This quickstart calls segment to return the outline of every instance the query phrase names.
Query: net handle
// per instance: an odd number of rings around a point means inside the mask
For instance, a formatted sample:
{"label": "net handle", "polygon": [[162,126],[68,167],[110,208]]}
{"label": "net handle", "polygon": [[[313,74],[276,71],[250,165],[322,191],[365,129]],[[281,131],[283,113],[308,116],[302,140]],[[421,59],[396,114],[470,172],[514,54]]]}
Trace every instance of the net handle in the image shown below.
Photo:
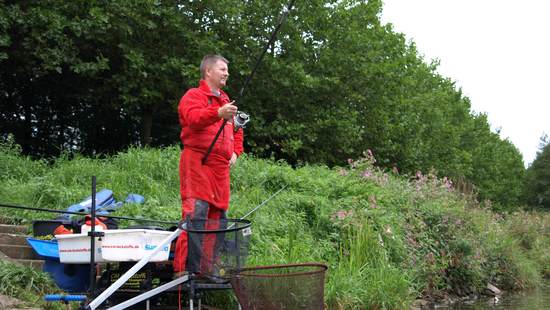
{"label": "net handle", "polygon": [[[190,228],[189,221],[187,220],[182,220],[178,223],[178,227],[183,230],[189,233],[223,233],[232,232],[245,229],[251,227],[251,222],[247,220],[243,219],[227,219],[226,221],[233,224],[228,227],[230,228],[220,229],[196,229]],[[198,221],[209,221],[209,219],[190,219],[191,223],[193,220]],[[242,225],[234,225],[237,223]]]}
{"label": "net handle", "polygon": [[[233,276],[260,277],[264,278],[277,277],[284,277],[293,276],[310,275],[324,273],[328,268],[327,264],[317,263],[297,263],[295,264],[276,265],[266,266],[261,266],[244,268],[237,270]],[[294,267],[317,267],[317,269],[312,271],[307,271],[290,273],[280,274],[264,274],[248,273],[258,270],[275,269],[290,268]]]}

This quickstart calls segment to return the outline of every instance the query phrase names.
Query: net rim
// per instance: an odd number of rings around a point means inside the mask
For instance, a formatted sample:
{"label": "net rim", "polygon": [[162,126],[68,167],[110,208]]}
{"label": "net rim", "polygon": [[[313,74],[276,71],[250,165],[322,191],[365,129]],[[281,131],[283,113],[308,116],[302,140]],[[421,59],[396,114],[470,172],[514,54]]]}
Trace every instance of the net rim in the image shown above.
{"label": "net rim", "polygon": [[[182,220],[178,223],[178,227],[183,230],[189,233],[205,233],[203,234],[212,233],[223,233],[232,232],[245,229],[250,227],[252,223],[248,220],[242,219],[225,219],[229,224],[230,222],[229,228],[221,229],[196,229],[188,228],[187,223],[188,220]],[[191,219],[191,221],[195,220],[196,221],[210,220],[208,219]],[[235,225],[237,223],[244,224],[240,226],[239,225]]]}
{"label": "net rim", "polygon": [[[321,263],[296,263],[294,264],[283,264],[279,265],[259,266],[243,268],[236,270],[232,277],[252,277],[265,278],[288,277],[308,275],[323,274],[328,270],[328,265]],[[317,269],[310,271],[297,272],[281,274],[261,274],[249,273],[258,270],[275,269],[289,268],[298,267],[317,267]]]}

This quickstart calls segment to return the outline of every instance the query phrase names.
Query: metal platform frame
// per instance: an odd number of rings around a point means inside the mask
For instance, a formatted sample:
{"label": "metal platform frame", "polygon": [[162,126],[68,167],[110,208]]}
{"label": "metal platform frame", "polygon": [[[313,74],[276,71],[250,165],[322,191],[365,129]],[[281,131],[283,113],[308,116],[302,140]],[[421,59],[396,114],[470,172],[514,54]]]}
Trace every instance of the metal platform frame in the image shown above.
{"label": "metal platform frame", "polygon": [[[189,309],[194,309],[194,303],[198,298],[198,306],[201,310],[201,299],[197,297],[198,291],[218,289],[231,289],[232,287],[228,280],[221,283],[202,282],[195,277],[197,276],[192,275],[184,275],[153,289],[149,290],[130,299],[106,309],[111,310],[119,310],[127,308],[143,301],[147,301],[152,297],[164,292],[171,290],[176,286],[184,284],[184,290],[188,291],[189,295]],[[186,227],[186,223],[180,221],[180,224],[174,232],[168,236],[152,251],[146,255],[131,268],[122,275],[99,295],[89,303],[80,308],[87,310],[94,310],[99,308],[102,304],[134,275],[142,269],[150,260],[150,259],[179,236],[183,232]],[[149,309],[149,304],[146,305],[147,309]]]}

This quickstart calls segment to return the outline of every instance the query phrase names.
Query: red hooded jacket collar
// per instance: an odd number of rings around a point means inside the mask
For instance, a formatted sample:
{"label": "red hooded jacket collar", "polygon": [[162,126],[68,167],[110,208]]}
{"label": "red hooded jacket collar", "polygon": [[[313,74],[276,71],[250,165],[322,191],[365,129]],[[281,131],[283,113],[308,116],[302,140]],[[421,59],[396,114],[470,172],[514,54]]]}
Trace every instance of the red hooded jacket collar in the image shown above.
{"label": "red hooded jacket collar", "polygon": [[221,96],[216,96],[212,91],[210,87],[204,79],[201,79],[199,83],[199,87],[198,88],[208,96],[212,96],[219,97],[223,96],[227,97],[227,95],[223,90],[219,89],[220,95]]}

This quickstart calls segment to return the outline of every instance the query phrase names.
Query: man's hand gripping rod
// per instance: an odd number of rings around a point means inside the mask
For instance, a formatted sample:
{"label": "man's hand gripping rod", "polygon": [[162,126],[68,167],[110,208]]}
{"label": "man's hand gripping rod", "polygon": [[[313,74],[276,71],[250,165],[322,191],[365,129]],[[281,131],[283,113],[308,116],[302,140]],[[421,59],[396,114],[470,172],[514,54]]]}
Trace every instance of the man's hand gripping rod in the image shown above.
{"label": "man's hand gripping rod", "polygon": [[[276,36],[286,19],[296,0],[291,0],[287,6],[283,10],[283,12],[276,27],[272,33],[270,38],[259,57],[252,71],[245,81],[239,93],[238,101],[242,99],[244,95],[244,92],[250,81],[257,70],[262,60],[270,45],[272,45],[275,40]],[[206,162],[216,142],[224,128],[228,120],[225,119],[220,127],[202,159],[203,166]],[[245,114],[247,120],[248,122],[248,115]]]}

